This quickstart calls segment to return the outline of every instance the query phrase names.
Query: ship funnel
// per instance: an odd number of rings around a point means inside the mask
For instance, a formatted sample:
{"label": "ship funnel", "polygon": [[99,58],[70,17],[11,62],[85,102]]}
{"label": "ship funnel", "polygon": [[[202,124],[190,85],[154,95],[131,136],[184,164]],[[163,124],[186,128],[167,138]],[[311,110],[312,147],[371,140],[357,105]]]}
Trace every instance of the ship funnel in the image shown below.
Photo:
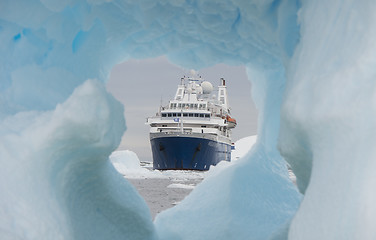
{"label": "ship funnel", "polygon": [[225,79],[224,78],[220,78],[221,84],[221,86],[225,86],[226,84],[225,83]]}

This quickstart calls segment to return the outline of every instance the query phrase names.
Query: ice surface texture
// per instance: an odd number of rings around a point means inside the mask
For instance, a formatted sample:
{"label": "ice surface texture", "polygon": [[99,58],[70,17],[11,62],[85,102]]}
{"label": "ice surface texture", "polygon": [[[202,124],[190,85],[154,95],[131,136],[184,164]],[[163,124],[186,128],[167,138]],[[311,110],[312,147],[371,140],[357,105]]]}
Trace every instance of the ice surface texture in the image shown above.
{"label": "ice surface texture", "polygon": [[285,97],[282,109],[281,131],[279,145],[282,153],[289,162],[296,174],[300,191],[305,192],[305,197],[291,227],[289,239],[376,239],[376,231],[374,227],[376,212],[375,176],[376,162],[376,127],[375,123],[376,83],[376,47],[374,43],[376,38],[375,17],[376,1],[311,1],[303,5],[300,16],[301,28],[301,41],[289,66]]}
{"label": "ice surface texture", "polygon": [[[1,150],[0,154],[2,162],[0,187],[2,194],[0,200],[1,205],[0,230],[2,238],[19,239],[124,239],[120,236],[126,235],[132,232],[133,239],[146,239],[152,235],[154,228],[150,221],[150,215],[145,203],[136,193],[135,189],[119,175],[108,160],[108,156],[120,140],[125,125],[122,114],[123,108],[112,96],[108,95],[101,82],[90,80],[75,90],[63,104],[59,104],[54,111],[36,112],[22,112],[4,119],[1,125]],[[134,232],[135,227],[140,231]]]}
{"label": "ice surface texture", "polygon": [[[286,0],[276,1],[208,0],[119,1],[113,0],[62,1],[42,0],[5,0],[0,2],[0,158],[2,166],[0,177],[0,235],[10,239],[266,239],[285,239],[289,230],[289,222],[297,210],[301,196],[289,180],[286,167],[277,147],[295,171],[300,192],[306,193],[302,206],[291,224],[290,239],[342,239],[356,236],[363,239],[374,239],[376,232],[371,226],[375,215],[374,173],[375,141],[374,111],[375,93],[375,27],[375,1],[306,1]],[[257,143],[249,154],[232,167],[208,178],[180,205],[159,215],[153,225],[146,205],[133,188],[109,165],[108,156],[118,145],[125,126],[121,107],[104,89],[103,85],[113,65],[127,59],[155,57],[164,54],[173,62],[188,68],[200,68],[221,62],[229,64],[244,64],[253,86],[253,98],[260,112]]]}

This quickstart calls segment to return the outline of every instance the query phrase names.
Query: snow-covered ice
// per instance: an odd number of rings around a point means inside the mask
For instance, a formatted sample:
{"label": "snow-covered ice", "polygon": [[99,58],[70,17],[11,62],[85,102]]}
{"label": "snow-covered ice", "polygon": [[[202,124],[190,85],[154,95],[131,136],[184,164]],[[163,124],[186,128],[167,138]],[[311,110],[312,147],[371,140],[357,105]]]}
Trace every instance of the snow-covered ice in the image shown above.
{"label": "snow-covered ice", "polygon": [[249,136],[236,141],[235,146],[235,150],[232,151],[231,155],[231,159],[232,161],[237,160],[241,158],[247,153],[248,153],[256,142],[257,140],[257,135],[253,135],[255,136]]}
{"label": "snow-covered ice", "polygon": [[133,152],[128,150],[124,150],[122,151],[116,151],[112,153],[109,157],[109,158],[111,162],[119,173],[128,177],[129,178],[139,178],[146,177],[151,174],[146,168],[142,168],[138,156]]}
{"label": "snow-covered ice", "polygon": [[[161,1],[101,0],[80,1],[22,0],[5,0],[0,2],[0,180],[0,235],[6,239],[125,239],[195,239],[375,239],[376,197],[375,153],[376,133],[375,119],[376,73],[375,40],[376,2],[372,0],[312,1],[283,0],[279,1],[197,0],[187,1],[165,0]],[[247,154],[230,165],[220,164],[178,206],[159,213],[153,223],[148,207],[132,185],[118,173],[108,159],[119,143],[125,128],[122,106],[103,88],[112,67],[121,61],[154,57],[166,55],[169,60],[186,68],[200,68],[220,63],[245,66],[252,85],[252,96],[259,111],[257,142]],[[297,178],[297,188],[290,180],[285,160],[289,163]]]}

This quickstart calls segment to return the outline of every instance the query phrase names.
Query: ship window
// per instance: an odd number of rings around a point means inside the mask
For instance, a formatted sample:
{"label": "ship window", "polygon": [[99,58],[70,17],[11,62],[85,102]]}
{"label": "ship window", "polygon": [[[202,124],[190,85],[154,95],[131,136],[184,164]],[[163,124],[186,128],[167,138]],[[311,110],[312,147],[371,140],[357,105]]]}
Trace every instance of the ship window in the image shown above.
{"label": "ship window", "polygon": [[224,90],[221,90],[220,93],[220,95],[224,95]]}
{"label": "ship window", "polygon": [[177,117],[178,115],[180,118],[181,114],[182,113],[177,113]]}
{"label": "ship window", "polygon": [[181,108],[181,104],[179,102],[178,107],[179,108]]}
{"label": "ship window", "polygon": [[205,118],[210,118],[210,114],[205,114]]}
{"label": "ship window", "polygon": [[187,113],[183,113],[183,116],[186,117],[189,115]]}
{"label": "ship window", "polygon": [[162,117],[166,117],[166,113],[162,113]]}
{"label": "ship window", "polygon": [[197,109],[198,105],[199,104],[194,104],[194,108]]}
{"label": "ship window", "polygon": [[194,104],[190,104],[190,108],[193,109],[194,108]]}
{"label": "ship window", "polygon": [[189,117],[193,117],[193,113],[189,113]]}
{"label": "ship window", "polygon": [[172,116],[175,117],[176,117],[176,113],[173,113]]}
{"label": "ship window", "polygon": [[162,127],[167,127],[167,125],[162,125]]}
{"label": "ship window", "polygon": [[199,117],[199,114],[197,113],[194,114],[195,117]]}
{"label": "ship window", "polygon": [[206,108],[206,104],[200,104],[199,107],[201,109],[205,109]]}
{"label": "ship window", "polygon": [[168,117],[172,117],[172,113],[168,113]]}
{"label": "ship window", "polygon": [[202,125],[201,128],[206,128],[206,125]]}
{"label": "ship window", "polygon": [[223,105],[224,103],[224,97],[220,97],[220,101]]}
{"label": "ship window", "polygon": [[201,116],[203,119],[204,115],[205,114],[200,114],[200,118]]}

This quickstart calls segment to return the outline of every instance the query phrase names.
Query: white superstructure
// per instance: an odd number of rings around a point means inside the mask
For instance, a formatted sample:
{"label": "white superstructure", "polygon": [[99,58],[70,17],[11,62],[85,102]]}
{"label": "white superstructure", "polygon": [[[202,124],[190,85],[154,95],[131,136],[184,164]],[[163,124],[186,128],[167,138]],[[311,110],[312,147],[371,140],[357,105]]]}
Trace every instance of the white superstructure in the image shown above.
{"label": "white superstructure", "polygon": [[230,117],[230,109],[228,101],[227,90],[224,79],[222,78],[216,95],[213,95],[213,85],[209,82],[204,80],[200,77],[198,78],[184,77],[178,87],[174,99],[169,101],[168,106],[161,106],[159,110],[154,117],[149,117],[146,122],[151,126],[150,133],[150,138],[159,137],[166,134],[173,135],[190,134],[191,137],[200,137],[231,144],[231,129],[236,126],[236,120]]}

